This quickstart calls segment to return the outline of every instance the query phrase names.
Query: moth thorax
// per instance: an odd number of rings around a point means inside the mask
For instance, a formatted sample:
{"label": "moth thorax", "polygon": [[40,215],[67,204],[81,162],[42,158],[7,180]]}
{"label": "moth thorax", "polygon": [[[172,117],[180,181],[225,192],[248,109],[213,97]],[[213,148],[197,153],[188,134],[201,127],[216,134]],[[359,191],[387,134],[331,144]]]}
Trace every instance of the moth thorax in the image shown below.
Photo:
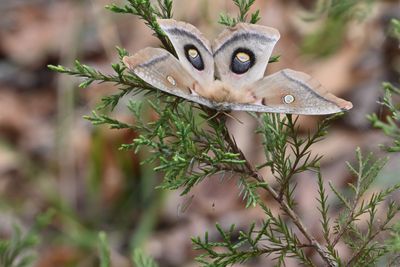
{"label": "moth thorax", "polygon": [[219,80],[215,80],[212,84],[203,88],[199,92],[199,94],[216,102],[244,103],[251,103],[255,101],[254,96],[251,95],[250,91],[235,88]]}

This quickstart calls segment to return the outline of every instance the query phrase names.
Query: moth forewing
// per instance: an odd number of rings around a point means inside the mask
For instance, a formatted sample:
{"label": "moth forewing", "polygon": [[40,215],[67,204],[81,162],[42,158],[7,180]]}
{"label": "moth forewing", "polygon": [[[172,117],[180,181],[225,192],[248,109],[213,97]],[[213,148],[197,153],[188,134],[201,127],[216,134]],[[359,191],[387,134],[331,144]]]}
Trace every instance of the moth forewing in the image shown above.
{"label": "moth forewing", "polygon": [[177,59],[171,54],[165,50],[160,48],[146,48],[136,53],[135,55],[123,58],[123,61],[129,70],[146,82],[155,87],[170,94],[180,95],[185,94],[190,95],[191,93],[199,88],[197,81],[185,70]]}
{"label": "moth forewing", "polygon": [[239,23],[233,28],[229,28],[222,32],[214,42],[213,47],[213,51],[217,76],[223,81],[238,89],[242,87],[250,84],[262,78],[263,76],[273,49],[280,37],[279,32],[274,28],[258,25],[243,23]]}
{"label": "moth forewing", "polygon": [[182,66],[204,87],[210,85],[214,79],[214,59],[213,57],[210,43],[196,27],[188,23],[174,20],[172,19],[158,19],[157,21],[162,29],[166,34],[174,47]]}

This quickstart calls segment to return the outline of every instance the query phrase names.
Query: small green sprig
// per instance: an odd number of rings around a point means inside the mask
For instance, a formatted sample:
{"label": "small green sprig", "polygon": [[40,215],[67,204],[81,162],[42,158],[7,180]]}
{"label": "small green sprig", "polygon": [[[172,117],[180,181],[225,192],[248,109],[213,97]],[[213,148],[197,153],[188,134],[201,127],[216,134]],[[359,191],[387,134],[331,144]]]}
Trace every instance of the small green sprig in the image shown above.
{"label": "small green sprig", "polygon": [[320,0],[316,2],[313,14],[310,14],[305,20],[315,20],[320,19],[324,15],[330,18],[336,19],[337,20],[357,18],[362,18],[366,16],[371,8],[372,3],[373,5],[373,0]]}
{"label": "small green sprig", "polygon": [[[219,23],[226,26],[230,27],[234,27],[237,23],[242,22],[247,22],[249,14],[248,14],[252,5],[255,3],[255,0],[233,0],[234,4],[238,7],[239,11],[237,18],[233,18],[231,17],[227,14],[221,13],[219,19]],[[255,12],[250,15],[250,18],[249,23],[256,24],[261,18],[259,15],[260,11],[256,10]]]}
{"label": "small green sprig", "polygon": [[[110,249],[107,236],[104,232],[100,232],[98,235],[99,246],[98,251],[99,249],[100,263],[100,267],[110,267],[112,266]],[[134,249],[131,254],[131,262],[134,263],[134,266],[139,267],[158,267],[158,265],[152,258],[148,256],[140,249]]]}
{"label": "small green sprig", "polygon": [[0,266],[9,267],[27,267],[32,265],[37,256],[33,253],[33,249],[38,245],[39,241],[39,237],[35,234],[22,235],[22,229],[15,225],[12,237],[10,240],[0,240]]}
{"label": "small green sprig", "polygon": [[164,33],[161,28],[157,21],[157,18],[163,18],[165,19],[172,18],[172,0],[157,0],[158,6],[156,6],[149,0],[127,0],[129,4],[122,6],[122,7],[115,4],[106,5],[106,8],[111,11],[117,13],[132,14],[137,16],[144,20],[146,24],[149,28],[153,30],[154,34],[162,43],[165,49],[166,49],[172,53],[174,53],[174,49]]}
{"label": "small green sprig", "polygon": [[385,134],[393,139],[393,144],[389,146],[383,146],[387,151],[392,152],[400,152],[400,129],[399,125],[400,121],[400,109],[398,104],[394,102],[393,98],[393,94],[396,95],[400,95],[400,89],[389,83],[384,83],[383,86],[385,92],[383,100],[381,103],[384,107],[388,109],[391,115],[386,116],[385,120],[380,119],[377,114],[368,115],[368,118],[371,122],[374,127],[382,130]]}
{"label": "small green sprig", "polygon": [[[381,102],[382,106],[386,108],[390,113],[390,115],[386,116],[385,120],[380,119],[376,114],[372,114],[367,116],[367,117],[371,122],[374,127],[382,130],[385,134],[393,139],[393,144],[389,146],[383,146],[387,151],[392,152],[400,152],[400,129],[399,125],[400,121],[400,107],[399,103],[395,102],[392,95],[400,96],[400,89],[392,84],[387,82],[383,83],[384,95],[383,101]],[[400,21],[397,19],[391,19],[391,29],[390,31],[393,37],[397,38],[400,42]]]}
{"label": "small green sprig", "polygon": [[[400,88],[397,87],[390,83],[383,83],[384,95],[383,101],[380,103],[391,113],[383,120],[375,114],[368,115],[368,118],[374,127],[380,129],[385,134],[393,139],[393,143],[390,145],[384,145],[383,148],[389,152],[400,152],[400,129],[399,125],[400,121],[400,108],[399,103],[395,102],[392,95],[400,96]],[[390,237],[383,246],[375,243],[375,255],[382,254],[387,255],[386,266],[398,266],[400,263],[400,225],[398,222],[391,227],[390,228]],[[395,38],[400,39],[400,20],[392,18],[391,23],[391,27],[390,34]],[[389,210],[386,221],[381,224],[381,228],[387,227],[387,220],[391,218],[392,214],[396,212],[399,208],[394,202],[391,202],[391,210]],[[368,238],[363,245],[363,250],[368,250],[368,246],[372,246],[367,241],[373,237],[372,231],[369,230]],[[385,191],[375,195],[375,201],[384,199],[386,191]],[[371,212],[371,218],[376,211]],[[355,258],[360,256],[358,254],[352,257]],[[374,257],[369,261],[375,262]],[[372,222],[368,224],[372,226]]]}
{"label": "small green sprig", "polygon": [[[262,237],[265,230],[269,225],[269,221],[265,221],[261,229],[256,229],[256,225],[253,223],[248,231],[239,231],[239,237],[235,238],[237,230],[233,224],[228,231],[224,231],[220,225],[216,223],[216,228],[222,239],[222,241],[210,241],[208,232],[205,233],[204,238],[197,237],[192,239],[195,250],[201,250],[207,252],[197,257],[197,261],[205,266],[228,266],[237,263],[244,263],[248,260],[266,253],[272,253],[273,250],[264,249],[258,244]],[[224,248],[224,251],[218,251],[217,248]],[[212,261],[212,265],[210,265],[210,261]]]}
{"label": "small green sprig", "polygon": [[100,267],[109,267],[111,266],[110,251],[106,234],[104,232],[100,232],[98,235],[99,245],[99,250],[100,260],[101,264]]}
{"label": "small green sprig", "polygon": [[[391,226],[390,224],[393,219],[395,214],[399,212],[400,206],[393,201],[388,202],[387,207],[386,218],[382,221],[376,217],[376,211],[393,193],[400,190],[400,183],[394,185],[378,192],[374,193],[368,198],[365,195],[386,163],[386,159],[373,160],[371,153],[364,157],[359,149],[356,150],[357,162],[357,166],[355,167],[348,163],[347,164],[350,171],[356,178],[355,184],[348,184],[351,191],[351,197],[343,195],[331,182],[329,185],[343,208],[333,226],[333,235],[329,246],[334,247],[342,240],[354,253],[348,262],[346,266],[353,266],[356,262],[358,266],[376,261],[387,252],[385,244],[375,242],[375,238],[379,235],[390,230]],[[366,221],[367,227],[367,231],[360,226],[360,219],[363,215],[369,217]]]}
{"label": "small green sprig", "polygon": [[104,97],[101,101],[97,108],[100,109],[111,108],[111,110],[115,108],[122,97],[132,92],[136,94],[143,92],[147,93],[151,93],[155,91],[153,87],[147,84],[137,77],[127,72],[125,66],[122,61],[123,57],[128,55],[128,53],[125,49],[117,47],[117,51],[119,55],[120,61],[111,65],[115,73],[113,74],[105,74],[87,65],[83,64],[78,60],[75,60],[74,68],[69,68],[59,65],[58,66],[52,65],[48,65],[48,68],[53,71],[60,73],[83,78],[79,85],[80,88],[85,88],[89,86],[95,81],[101,83],[109,82],[119,87],[120,92],[116,94]]}
{"label": "small green sprig", "polygon": [[399,40],[400,40],[400,20],[395,18],[394,17],[391,21],[391,35]]}
{"label": "small green sprig", "polygon": [[[206,131],[202,126],[209,120],[207,113],[203,111],[197,114],[194,113],[193,109],[185,105],[180,104],[172,105],[163,103],[159,98],[155,101],[147,101],[153,110],[157,115],[158,121],[146,124],[140,122],[134,126],[142,134],[130,144],[126,144],[121,147],[124,149],[133,149],[136,151],[144,147],[150,147],[152,155],[146,162],[150,163],[158,162],[158,166],[154,170],[164,173],[164,182],[159,187],[165,189],[176,189],[184,187],[182,194],[186,194],[196,184],[205,178],[215,174],[230,171],[241,170],[244,160],[240,159],[240,155],[233,152],[227,145],[223,138],[226,129],[223,123],[207,123],[212,128]],[[134,112],[137,121],[141,121],[141,115],[142,104],[130,101],[129,109]]]}
{"label": "small green sprig", "polygon": [[[315,9],[311,14],[304,18],[304,20],[309,21],[321,20],[322,22],[319,29],[305,37],[303,42],[302,49],[306,53],[318,56],[326,56],[330,55],[339,49],[344,39],[343,36],[345,35],[347,26],[351,21],[358,20],[362,20],[370,13],[375,2],[374,0],[320,0],[316,2]],[[319,45],[324,42],[323,46]]]}
{"label": "small green sprig", "polygon": [[322,156],[312,155],[310,148],[314,144],[321,140],[327,134],[327,129],[333,119],[337,118],[340,114],[335,115],[324,120],[318,126],[317,130],[313,133],[309,133],[306,138],[300,138],[297,123],[298,116],[294,119],[290,114],[283,118],[276,114],[264,115],[261,127],[259,128],[258,133],[262,134],[264,139],[264,148],[267,161],[258,167],[258,169],[266,166],[270,167],[275,177],[281,186],[281,190],[279,194],[281,200],[284,196],[292,208],[295,203],[289,200],[295,199],[292,196],[293,191],[288,185],[295,174],[316,168]]}
{"label": "small green sprig", "polygon": [[152,258],[147,255],[140,249],[135,249],[132,254],[132,261],[135,265],[137,267],[158,267],[158,265]]}
{"label": "small green sprig", "polygon": [[45,227],[49,224],[54,216],[54,210],[49,210],[43,214],[38,217],[32,228],[24,233],[20,226],[16,224],[13,225],[13,232],[11,238],[8,239],[4,238],[0,238],[0,266],[5,267],[28,267],[33,265],[37,257],[36,252],[38,246],[40,242],[39,232]]}

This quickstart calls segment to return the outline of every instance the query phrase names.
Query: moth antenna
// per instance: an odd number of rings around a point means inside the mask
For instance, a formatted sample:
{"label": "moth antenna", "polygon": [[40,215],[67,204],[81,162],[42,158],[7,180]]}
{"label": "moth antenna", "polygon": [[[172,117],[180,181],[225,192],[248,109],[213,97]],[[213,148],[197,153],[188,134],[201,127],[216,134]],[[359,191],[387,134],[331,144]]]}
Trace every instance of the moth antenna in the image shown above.
{"label": "moth antenna", "polygon": [[178,106],[181,101],[181,99],[177,98],[171,103],[172,105],[172,110],[176,110]]}
{"label": "moth antenna", "polygon": [[223,181],[225,177],[226,173],[227,172],[223,171],[221,176],[219,178],[220,182],[224,182]]}
{"label": "moth antenna", "polygon": [[206,120],[207,122],[217,117],[222,114],[223,114],[225,113],[219,111],[217,112],[212,116]]}
{"label": "moth antenna", "polygon": [[228,117],[233,119],[238,122],[238,123],[243,124],[243,122],[239,120],[239,119],[234,116],[230,115],[229,113],[223,112],[222,113]]}
{"label": "moth antenna", "polygon": [[182,202],[183,203],[178,204],[177,209],[177,216],[179,217],[188,210],[192,203],[195,196],[194,194],[187,199]]}

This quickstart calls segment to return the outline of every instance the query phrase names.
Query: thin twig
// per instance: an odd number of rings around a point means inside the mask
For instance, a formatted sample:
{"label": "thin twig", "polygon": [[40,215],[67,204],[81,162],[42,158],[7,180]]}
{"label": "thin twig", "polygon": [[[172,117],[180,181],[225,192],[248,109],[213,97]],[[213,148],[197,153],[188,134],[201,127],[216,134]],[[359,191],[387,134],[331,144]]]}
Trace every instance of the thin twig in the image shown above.
{"label": "thin twig", "polygon": [[364,252],[364,250],[371,241],[379,234],[387,230],[386,226],[388,225],[392,218],[388,218],[375,232],[374,234],[370,235],[368,239],[364,241],[363,245],[359,248],[357,252],[352,255],[346,266],[348,267],[352,266],[352,264],[355,260],[359,259],[360,255]]}
{"label": "thin twig", "polygon": [[360,162],[358,177],[357,176],[356,194],[353,201],[352,207],[351,207],[349,216],[348,216],[346,221],[343,225],[343,226],[337,234],[333,242],[332,243],[332,247],[335,247],[343,235],[347,232],[349,228],[349,224],[354,220],[354,213],[360,198],[360,188],[361,184],[362,170],[363,170],[361,165],[362,163]]}
{"label": "thin twig", "polygon": [[[284,212],[290,217],[292,221],[300,231],[310,243],[316,250],[322,258],[328,265],[332,267],[336,266],[332,259],[330,258],[329,254],[325,248],[309,233],[299,217],[290,207],[288,203],[284,200],[280,198],[279,194],[265,182],[263,176],[256,171],[247,159],[230,134],[227,128],[225,126],[224,131],[224,136],[226,141],[234,153],[238,153],[241,159],[245,161],[245,167],[248,175],[256,180],[261,183],[263,183],[262,187],[278,202]],[[219,123],[223,122],[224,118],[217,117],[214,119],[220,119]]]}
{"label": "thin twig", "polygon": [[[279,194],[279,199],[282,200],[284,195],[284,191],[287,187],[293,175],[294,175],[298,172],[298,168],[297,168],[301,160],[308,152],[308,150],[311,146],[311,145],[315,143],[319,136],[318,134],[320,129],[317,129],[316,133],[312,136],[311,137],[309,132],[308,138],[309,137],[306,143],[300,151],[300,147],[296,145],[294,146],[296,150],[295,153],[295,159],[291,169],[289,173],[286,177],[284,177]],[[297,137],[295,135],[297,130],[298,129],[294,130],[294,127],[297,121],[298,117],[293,121],[291,115],[287,115],[288,121],[288,126],[291,130],[291,134],[293,135],[292,139],[293,137],[294,144],[298,143]]]}

